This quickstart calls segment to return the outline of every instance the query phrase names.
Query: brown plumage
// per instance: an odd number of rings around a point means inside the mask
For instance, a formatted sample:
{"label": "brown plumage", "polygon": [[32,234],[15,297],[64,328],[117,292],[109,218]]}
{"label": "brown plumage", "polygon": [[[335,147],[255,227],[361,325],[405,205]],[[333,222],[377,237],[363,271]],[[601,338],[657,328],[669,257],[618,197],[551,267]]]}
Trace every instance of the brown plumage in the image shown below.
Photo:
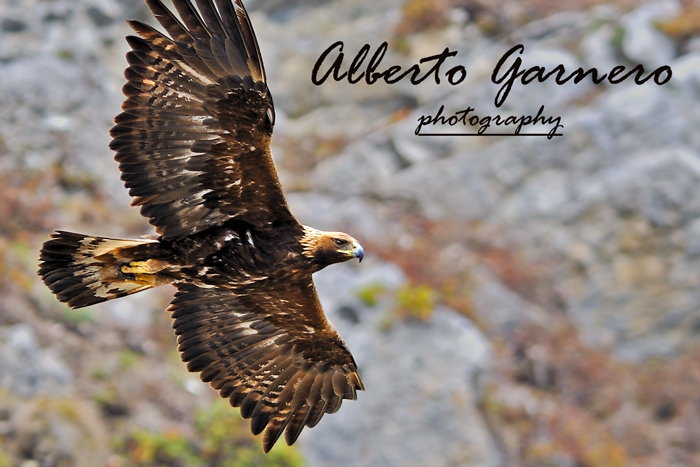
{"label": "brown plumage", "polygon": [[173,0],[180,19],[158,0],[145,0],[168,36],[136,20],[128,23],[141,37],[130,36],[123,112],[115,118],[112,144],[126,188],[160,236],[155,240],[122,240],[58,231],[41,247],[39,275],[59,300],[73,307],[87,306],[168,283],[174,284],[178,290],[169,308],[183,361],[251,421],[254,434],[264,431],[263,448],[267,453],[284,430],[287,443],[292,445],[304,426],[316,426],[323,414],[337,411],[343,399],[354,399],[363,386],[354,361],[343,341],[324,316],[311,275],[330,264],[364,256],[360,244],[345,233],[320,231],[298,224],[287,206],[269,150],[275,114],[259,50],[247,13],[239,0],[197,0],[197,8],[188,0]]}

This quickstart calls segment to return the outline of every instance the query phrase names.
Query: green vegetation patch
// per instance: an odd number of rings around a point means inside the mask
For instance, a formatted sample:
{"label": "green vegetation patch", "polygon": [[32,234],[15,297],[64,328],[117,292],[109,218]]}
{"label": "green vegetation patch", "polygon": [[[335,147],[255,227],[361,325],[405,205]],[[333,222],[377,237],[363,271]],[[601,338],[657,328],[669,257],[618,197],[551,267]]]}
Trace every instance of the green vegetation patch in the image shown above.
{"label": "green vegetation patch", "polygon": [[241,418],[237,409],[232,408],[225,400],[218,400],[206,408],[196,412],[194,425],[195,433],[189,436],[175,429],[158,432],[153,432],[143,429],[135,429],[122,444],[121,449],[132,466],[166,467],[205,467],[231,466],[242,467],[304,467],[303,459],[295,448],[286,446],[283,440],[278,442],[268,454],[263,454],[260,437],[255,437],[250,433],[249,422]]}

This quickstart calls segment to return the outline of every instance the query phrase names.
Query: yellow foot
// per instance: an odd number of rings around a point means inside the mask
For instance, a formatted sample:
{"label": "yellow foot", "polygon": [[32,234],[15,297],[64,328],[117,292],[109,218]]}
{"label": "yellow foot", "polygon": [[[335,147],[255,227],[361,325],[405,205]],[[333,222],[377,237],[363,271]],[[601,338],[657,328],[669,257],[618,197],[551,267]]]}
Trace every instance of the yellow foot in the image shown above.
{"label": "yellow foot", "polygon": [[133,261],[127,264],[120,266],[120,272],[124,280],[152,286],[160,285],[157,277],[156,273],[164,269],[168,264],[161,261],[151,259],[146,261]]}
{"label": "yellow foot", "polygon": [[156,276],[155,274],[134,274],[134,282],[147,285],[154,287],[157,285]]}
{"label": "yellow foot", "polygon": [[149,266],[148,261],[133,261],[126,265],[122,265],[120,269],[122,273],[127,274],[148,274],[152,272]]}

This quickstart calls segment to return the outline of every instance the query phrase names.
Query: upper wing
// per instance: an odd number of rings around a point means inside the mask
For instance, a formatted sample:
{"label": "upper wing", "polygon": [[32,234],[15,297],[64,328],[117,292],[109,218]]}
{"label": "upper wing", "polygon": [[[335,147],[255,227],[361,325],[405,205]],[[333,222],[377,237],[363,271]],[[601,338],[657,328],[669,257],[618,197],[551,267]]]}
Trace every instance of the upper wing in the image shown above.
{"label": "upper wing", "polygon": [[199,11],[187,0],[173,0],[182,22],[158,0],[145,0],[169,37],[138,21],[131,21],[130,25],[141,37],[126,37],[132,49],[127,55],[129,66],[124,73],[128,81],[123,90],[127,97],[111,131],[113,150],[134,205],[141,205],[141,212],[165,239],[177,239],[237,217],[261,229],[276,221],[286,222],[295,221],[287,206],[270,153],[270,139],[274,122],[274,107],[265,80],[265,74],[256,39],[245,10],[239,0],[216,0],[197,0]]}
{"label": "upper wing", "polygon": [[252,418],[251,428],[255,435],[267,428],[263,440],[263,448],[267,453],[286,427],[285,440],[290,445],[296,440],[304,426],[312,427],[318,423],[323,414],[337,412],[343,399],[356,399],[356,390],[364,389],[354,361],[342,340],[325,319],[312,281],[310,277],[305,284],[253,284],[238,292],[225,288],[201,288],[193,284],[177,284],[178,291],[170,306],[180,350],[189,370],[197,373],[235,407],[240,407],[243,418]]}

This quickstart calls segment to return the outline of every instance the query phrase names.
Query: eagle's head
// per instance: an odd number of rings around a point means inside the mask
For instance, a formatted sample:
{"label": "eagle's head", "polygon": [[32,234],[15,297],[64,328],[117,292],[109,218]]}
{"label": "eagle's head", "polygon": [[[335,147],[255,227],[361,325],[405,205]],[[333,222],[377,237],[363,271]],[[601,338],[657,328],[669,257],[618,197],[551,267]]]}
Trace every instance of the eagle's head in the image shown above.
{"label": "eagle's head", "polygon": [[361,262],[364,255],[364,250],[357,240],[347,234],[340,232],[324,232],[304,225],[304,232],[300,242],[303,247],[303,253],[319,270],[331,264],[347,261],[354,258],[358,258]]}

